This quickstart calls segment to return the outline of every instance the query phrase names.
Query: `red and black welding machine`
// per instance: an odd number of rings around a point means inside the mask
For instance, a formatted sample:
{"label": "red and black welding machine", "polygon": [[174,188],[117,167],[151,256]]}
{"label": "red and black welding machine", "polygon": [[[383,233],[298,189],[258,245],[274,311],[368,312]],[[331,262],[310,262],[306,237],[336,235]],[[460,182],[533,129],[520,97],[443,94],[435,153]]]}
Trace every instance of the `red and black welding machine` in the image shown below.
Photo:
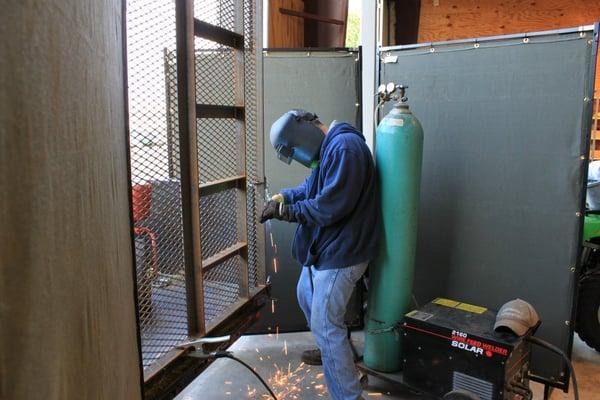
{"label": "red and black welding machine", "polygon": [[411,388],[437,396],[448,398],[468,398],[469,393],[482,400],[517,400],[531,398],[527,373],[529,369],[531,346],[526,337],[532,334],[534,329],[530,330],[525,336],[519,337],[510,332],[494,332],[496,313],[485,308],[442,298],[438,298],[422,307],[407,314],[402,324],[403,346],[403,383]]}

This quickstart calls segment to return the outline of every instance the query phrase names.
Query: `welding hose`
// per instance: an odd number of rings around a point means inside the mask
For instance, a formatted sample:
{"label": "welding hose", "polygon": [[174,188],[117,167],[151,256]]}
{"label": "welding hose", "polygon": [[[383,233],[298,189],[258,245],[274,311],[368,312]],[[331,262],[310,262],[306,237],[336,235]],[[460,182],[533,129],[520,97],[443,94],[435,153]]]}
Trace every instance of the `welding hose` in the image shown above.
{"label": "welding hose", "polygon": [[276,396],[272,390],[268,385],[264,379],[250,366],[240,359],[234,356],[231,352],[227,351],[218,351],[210,354],[215,358],[228,358],[233,360],[244,366],[247,369],[256,377],[270,394],[274,400],[278,400]]}
{"label": "welding hose", "polygon": [[561,356],[566,362],[569,369],[573,385],[574,400],[579,400],[579,395],[576,377],[574,369],[572,364],[570,360],[567,356],[562,350],[548,342],[539,338],[531,336],[526,339],[531,342],[547,349]]}

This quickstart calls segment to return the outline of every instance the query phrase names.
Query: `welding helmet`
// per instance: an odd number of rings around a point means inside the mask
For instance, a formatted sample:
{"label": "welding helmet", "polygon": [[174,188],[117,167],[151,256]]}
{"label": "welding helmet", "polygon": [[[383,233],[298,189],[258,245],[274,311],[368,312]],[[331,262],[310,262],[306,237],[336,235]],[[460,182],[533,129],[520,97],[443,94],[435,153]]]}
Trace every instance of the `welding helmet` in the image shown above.
{"label": "welding helmet", "polygon": [[270,140],[277,152],[278,158],[289,165],[292,159],[309,168],[315,168],[318,164],[321,145],[324,139],[325,135],[317,125],[318,121],[317,115],[313,113],[298,109],[294,109],[287,112],[276,121],[273,124],[270,131]]}

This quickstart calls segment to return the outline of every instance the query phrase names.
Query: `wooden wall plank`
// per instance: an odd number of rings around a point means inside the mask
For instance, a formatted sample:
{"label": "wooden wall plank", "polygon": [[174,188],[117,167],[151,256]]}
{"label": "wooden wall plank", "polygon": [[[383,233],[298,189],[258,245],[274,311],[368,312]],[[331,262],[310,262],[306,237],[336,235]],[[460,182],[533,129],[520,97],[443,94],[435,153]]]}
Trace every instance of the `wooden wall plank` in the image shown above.
{"label": "wooden wall plank", "polygon": [[539,31],[590,24],[600,19],[600,0],[554,0],[538,1],[500,0],[437,0],[438,6],[434,6],[434,0],[423,0],[421,4],[421,16],[419,30],[419,42],[424,42],[459,39],[484,36]]}
{"label": "wooden wall plank", "polygon": [[304,47],[304,20],[301,18],[281,14],[278,8],[285,8],[297,11],[304,11],[304,0],[269,0],[268,23],[268,48],[295,48]]}

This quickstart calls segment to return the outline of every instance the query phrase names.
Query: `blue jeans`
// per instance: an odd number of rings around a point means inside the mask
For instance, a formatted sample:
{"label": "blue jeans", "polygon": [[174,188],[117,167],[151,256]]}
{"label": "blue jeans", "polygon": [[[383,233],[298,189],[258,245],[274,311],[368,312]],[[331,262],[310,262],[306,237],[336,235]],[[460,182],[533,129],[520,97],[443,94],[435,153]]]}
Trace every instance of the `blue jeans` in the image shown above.
{"label": "blue jeans", "polygon": [[345,268],[320,270],[313,267],[303,267],[297,286],[297,295],[300,307],[304,313],[321,353],[325,379],[330,396],[334,400],[356,400],[361,398],[362,392],[354,362],[353,354],[347,336],[347,330],[344,320],[347,305],[356,283],[363,275],[369,263],[366,262]]}

